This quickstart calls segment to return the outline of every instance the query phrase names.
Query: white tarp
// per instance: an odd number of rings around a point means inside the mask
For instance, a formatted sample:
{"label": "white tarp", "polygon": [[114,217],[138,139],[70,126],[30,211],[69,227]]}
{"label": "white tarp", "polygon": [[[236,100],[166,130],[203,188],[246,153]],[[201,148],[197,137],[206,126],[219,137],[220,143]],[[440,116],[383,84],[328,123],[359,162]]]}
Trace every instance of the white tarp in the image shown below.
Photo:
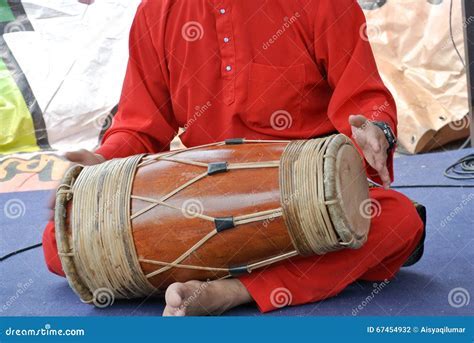
{"label": "white tarp", "polygon": [[[463,22],[461,4],[461,0],[452,0],[452,11],[450,11],[451,0],[432,1],[418,0],[389,0],[385,1],[361,0],[371,3],[377,2],[384,3],[381,7],[365,11],[367,19],[367,35],[373,48],[379,70],[385,83],[392,92],[397,103],[399,124],[398,129],[399,142],[410,153],[423,152],[461,138],[469,135],[468,99],[466,73],[461,58],[464,59],[464,26],[474,24],[474,18],[469,18]],[[460,51],[458,55],[454,47]]]}
{"label": "white tarp", "polygon": [[[50,144],[53,149],[63,151],[81,148],[92,149],[97,145],[100,132],[111,109],[118,103],[127,62],[129,29],[140,0],[96,0],[87,5],[76,0],[25,0],[21,2],[35,31],[4,33],[4,38],[26,77],[42,111]],[[395,96],[399,112],[399,136],[401,144],[410,152],[419,152],[467,134],[467,124],[455,122],[467,114],[467,94],[465,73],[451,41],[449,27],[449,1],[395,0],[360,0],[360,2],[379,3],[382,7],[370,6],[365,11],[368,21],[368,33],[382,77]],[[453,0],[453,38],[463,55],[463,25],[461,17],[461,0]]]}
{"label": "white tarp", "polygon": [[69,0],[25,0],[21,2],[35,31],[5,33],[4,38],[26,77],[43,113],[51,148],[63,151],[81,148],[92,149],[98,144],[98,137],[108,113],[117,103],[119,99],[128,57],[128,39],[130,26],[140,0],[101,0],[89,5]]}

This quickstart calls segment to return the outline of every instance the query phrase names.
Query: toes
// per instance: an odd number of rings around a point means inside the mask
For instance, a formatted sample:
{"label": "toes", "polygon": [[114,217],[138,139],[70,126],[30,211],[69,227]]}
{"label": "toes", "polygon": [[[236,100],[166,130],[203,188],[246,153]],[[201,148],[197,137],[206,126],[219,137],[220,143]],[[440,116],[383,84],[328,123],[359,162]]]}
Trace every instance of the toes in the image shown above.
{"label": "toes", "polygon": [[165,296],[166,305],[174,308],[177,308],[182,307],[183,304],[185,299],[185,285],[181,283],[174,283],[169,286],[166,291]]}
{"label": "toes", "polygon": [[177,307],[167,306],[166,306],[163,312],[162,316],[178,317],[185,316],[186,314],[185,309],[180,307],[176,308]]}
{"label": "toes", "polygon": [[186,316],[186,309],[184,308],[178,308],[175,313],[175,316],[180,317],[182,317]]}
{"label": "toes", "polygon": [[175,283],[170,285],[166,291],[165,296],[166,306],[163,312],[163,316],[186,316],[186,309],[184,305],[186,297],[185,298],[186,285],[179,283]]}

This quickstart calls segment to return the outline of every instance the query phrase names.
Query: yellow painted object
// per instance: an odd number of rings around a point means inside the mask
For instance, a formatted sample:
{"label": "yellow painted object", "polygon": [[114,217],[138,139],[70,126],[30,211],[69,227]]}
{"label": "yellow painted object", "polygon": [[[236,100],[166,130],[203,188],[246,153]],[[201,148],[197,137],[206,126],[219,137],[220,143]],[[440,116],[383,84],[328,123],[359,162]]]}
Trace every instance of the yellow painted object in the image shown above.
{"label": "yellow painted object", "polygon": [[32,117],[21,92],[17,86],[12,76],[1,58],[0,60],[0,154],[7,154],[19,152],[32,152],[40,150],[37,144]]}

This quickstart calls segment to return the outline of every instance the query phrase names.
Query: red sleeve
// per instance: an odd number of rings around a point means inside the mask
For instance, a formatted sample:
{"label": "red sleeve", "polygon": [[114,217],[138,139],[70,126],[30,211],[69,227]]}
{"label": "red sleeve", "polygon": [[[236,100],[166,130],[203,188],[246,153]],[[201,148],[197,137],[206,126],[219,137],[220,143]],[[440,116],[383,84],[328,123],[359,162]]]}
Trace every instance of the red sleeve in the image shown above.
{"label": "red sleeve", "polygon": [[[395,134],[397,126],[396,104],[391,94],[384,85],[379,75],[371,47],[367,38],[365,17],[356,0],[319,0],[315,20],[315,53],[318,64],[327,71],[327,80],[333,90],[333,94],[328,109],[328,117],[338,131],[350,137],[352,133],[348,120],[350,114],[361,114],[374,121],[383,121],[390,125]],[[367,171],[370,178],[377,182],[382,183],[376,171],[367,165]],[[388,168],[393,181],[393,152],[388,159]]]}
{"label": "red sleeve", "polygon": [[44,231],[42,241],[45,260],[48,270],[60,276],[65,276],[60,259],[58,255],[57,244],[56,246],[55,230],[54,221],[49,221]]}
{"label": "red sleeve", "polygon": [[118,110],[112,125],[105,134],[101,146],[95,151],[108,159],[128,156],[140,153],[152,153],[169,150],[169,145],[178,130],[178,126],[172,112],[171,102],[169,92],[169,77],[167,69],[163,41],[165,16],[154,12],[157,19],[150,22],[146,15],[149,5],[145,1],[138,10],[131,29],[129,46],[130,54],[128,65]]}

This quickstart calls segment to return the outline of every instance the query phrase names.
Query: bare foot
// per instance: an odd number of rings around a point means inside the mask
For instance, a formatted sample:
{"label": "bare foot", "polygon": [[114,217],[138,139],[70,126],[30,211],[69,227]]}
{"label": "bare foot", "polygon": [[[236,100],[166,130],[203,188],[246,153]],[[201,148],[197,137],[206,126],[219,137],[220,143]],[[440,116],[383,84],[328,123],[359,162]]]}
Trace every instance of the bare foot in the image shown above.
{"label": "bare foot", "polygon": [[183,283],[173,283],[167,288],[165,296],[166,306],[163,312],[163,316],[188,316],[211,315],[218,315],[232,308],[245,303],[251,302],[252,298],[246,289],[238,279],[227,279],[207,282],[195,281],[190,281]]}

